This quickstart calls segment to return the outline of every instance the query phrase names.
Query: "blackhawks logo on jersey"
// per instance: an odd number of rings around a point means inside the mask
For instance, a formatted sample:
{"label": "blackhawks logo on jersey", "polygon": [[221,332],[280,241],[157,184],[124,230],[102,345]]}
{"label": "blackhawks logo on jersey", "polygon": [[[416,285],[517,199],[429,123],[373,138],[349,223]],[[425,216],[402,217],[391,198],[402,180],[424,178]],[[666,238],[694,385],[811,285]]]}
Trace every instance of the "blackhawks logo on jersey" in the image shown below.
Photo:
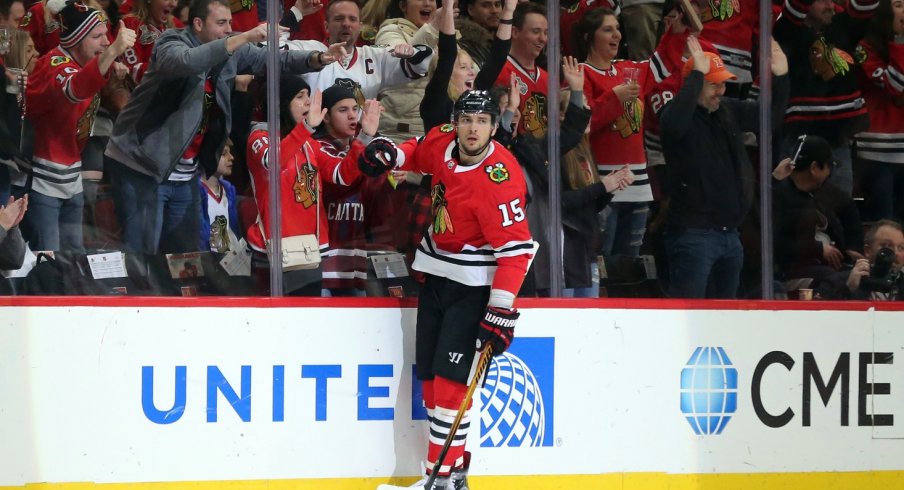
{"label": "blackhawks logo on jersey", "polygon": [[509,180],[510,178],[509,172],[505,166],[502,162],[498,162],[494,164],[486,166],[485,170],[489,177],[490,181],[499,184]]}
{"label": "blackhawks logo on jersey", "polygon": [[524,131],[538,138],[542,138],[546,134],[547,128],[547,121],[546,104],[547,100],[545,95],[537,93],[533,93],[525,102],[525,109],[522,114],[521,121]]}
{"label": "blackhawks logo on jersey", "polygon": [[624,102],[624,111],[612,124],[611,129],[618,132],[624,138],[640,132],[642,125],[644,106],[642,101],[638,99],[634,99]]}
{"label": "blackhawks logo on jersey", "polygon": [[159,36],[160,32],[156,27],[151,26],[147,24],[141,24],[139,27],[138,40],[139,44],[146,45],[150,45],[154,44],[156,40]]}
{"label": "blackhawks logo on jersey", "polygon": [[451,217],[447,208],[448,203],[445,197],[445,187],[443,183],[439,183],[434,185],[431,191],[431,210],[434,218],[433,223],[433,234],[442,234],[447,232],[454,233],[454,228]]}
{"label": "blackhawks logo on jersey", "polygon": [[316,204],[318,199],[317,176],[316,170],[308,161],[299,167],[296,161],[296,178],[293,187],[295,202],[300,203],[306,209]]}
{"label": "blackhawks logo on jersey", "polygon": [[454,125],[450,123],[446,123],[446,124],[441,125],[439,129],[441,133],[451,133],[454,129]]}
{"label": "blackhawks logo on jersey", "polygon": [[724,21],[729,19],[735,15],[741,12],[740,0],[708,0],[708,9],[705,5],[700,13],[700,20],[705,23],[713,20]]}
{"label": "blackhawks logo on jersey", "polygon": [[54,67],[71,62],[71,58],[70,58],[66,56],[52,56],[50,62],[50,66]]}
{"label": "blackhawks logo on jersey", "polygon": [[813,73],[818,76],[824,81],[828,81],[838,75],[846,75],[850,70],[850,65],[854,60],[848,53],[835,47],[823,38],[820,38],[811,45],[810,52],[810,62]]}
{"label": "blackhawks logo on jersey", "polygon": [[26,14],[20,21],[19,27],[22,28],[26,27],[31,23],[32,17],[32,12],[28,11]]}

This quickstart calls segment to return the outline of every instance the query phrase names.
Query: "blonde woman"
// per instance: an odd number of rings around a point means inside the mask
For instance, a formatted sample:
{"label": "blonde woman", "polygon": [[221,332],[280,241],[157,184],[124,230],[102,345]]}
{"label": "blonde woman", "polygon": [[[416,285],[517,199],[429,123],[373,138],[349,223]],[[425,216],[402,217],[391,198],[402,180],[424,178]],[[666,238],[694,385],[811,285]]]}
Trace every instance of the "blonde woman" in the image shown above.
{"label": "blonde woman", "polygon": [[[0,204],[5,203],[10,194],[10,184],[20,187],[24,185],[26,176],[13,168],[27,165],[31,158],[32,136],[30,125],[26,124],[26,132],[22,131],[22,115],[26,107],[22,88],[26,85],[27,77],[34,69],[37,55],[33,42],[26,31],[10,31],[10,49],[3,59],[5,66],[0,65],[4,73],[5,89],[0,88]],[[19,196],[25,191],[13,192]]]}
{"label": "blonde woman", "polygon": [[424,134],[435,127],[449,122],[454,102],[460,94],[467,90],[491,90],[506,61],[511,44],[512,15],[519,0],[506,0],[503,10],[502,19],[493,42],[492,55],[478,73],[475,63],[467,52],[457,47],[455,35],[454,12],[444,8],[440,9],[438,53],[436,65],[425,88],[424,96],[420,104],[420,115],[423,121]]}

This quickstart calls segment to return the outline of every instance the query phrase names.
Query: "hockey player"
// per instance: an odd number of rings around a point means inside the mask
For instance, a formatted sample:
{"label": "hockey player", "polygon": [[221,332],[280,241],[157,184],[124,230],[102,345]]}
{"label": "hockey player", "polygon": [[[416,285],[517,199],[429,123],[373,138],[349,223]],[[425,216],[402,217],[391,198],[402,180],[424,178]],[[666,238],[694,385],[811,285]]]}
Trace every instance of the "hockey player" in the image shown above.
{"label": "hockey player", "polygon": [[305,74],[305,79],[313,90],[325,90],[334,84],[345,86],[355,91],[358,103],[363,106],[365,99],[376,99],[379,92],[388,87],[402,84],[425,77],[434,50],[424,45],[413,46],[406,44],[399,44],[392,48],[384,46],[355,46],[361,30],[360,10],[355,0],[332,0],[326,8],[327,26],[330,48],[318,41],[308,40],[289,40],[286,44],[289,50],[316,50],[334,53],[336,45],[340,43],[345,51],[337,63],[328,66],[317,73]]}
{"label": "hockey player", "polygon": [[[467,91],[454,104],[452,123],[433,129],[425,136],[402,144],[398,157],[400,168],[432,175],[432,200],[433,222],[417,250],[413,267],[427,276],[419,300],[416,331],[416,374],[423,383],[424,402],[431,422],[426,467],[433,468],[457,411],[466,393],[469,373],[475,353],[474,346],[491,342],[494,355],[503,353],[512,341],[518,313],[513,304],[535,251],[524,210],[526,203],[526,184],[519,164],[509,152],[492,140],[500,114],[499,106],[484,91]],[[466,478],[470,455],[464,451],[470,423],[466,414],[429,490],[468,488]],[[365,173],[373,175],[384,169],[383,162],[366,151],[362,160]],[[414,486],[424,488],[425,479]]]}
{"label": "hockey player", "polygon": [[112,44],[108,41],[106,16],[100,11],[89,7],[79,1],[66,3],[61,0],[53,0],[47,8],[58,12],[62,25],[59,44],[39,59],[28,83],[26,94],[28,102],[27,116],[34,127],[35,136],[28,222],[35,235],[30,242],[34,250],[82,250],[82,218],[84,199],[81,171],[81,153],[88,139],[100,100],[99,93],[108,80],[115,60],[134,44],[136,36],[120,22],[119,34]]}

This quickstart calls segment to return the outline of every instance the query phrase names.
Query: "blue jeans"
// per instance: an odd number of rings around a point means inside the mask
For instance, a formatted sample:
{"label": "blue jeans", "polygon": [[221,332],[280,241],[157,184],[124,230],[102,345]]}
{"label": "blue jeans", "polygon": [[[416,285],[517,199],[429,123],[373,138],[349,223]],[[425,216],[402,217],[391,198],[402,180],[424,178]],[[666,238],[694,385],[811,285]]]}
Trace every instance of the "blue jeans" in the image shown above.
{"label": "blue jeans", "polygon": [[675,228],[666,229],[664,238],[668,256],[670,281],[670,296],[684,298],[736,298],[738,290],[743,259],[743,250],[738,231],[734,229],[721,230],[717,229]]}
{"label": "blue jeans", "polygon": [[179,253],[199,251],[200,227],[200,207],[199,178],[196,174],[191,180],[183,182],[177,182],[167,181],[159,185],[157,193],[158,228],[154,231],[162,253]]}
{"label": "blue jeans", "polygon": [[645,233],[649,211],[649,202],[611,202],[599,213],[602,224],[603,255],[607,257],[617,255],[639,256]]}
{"label": "blue jeans", "polygon": [[136,252],[149,255],[156,255],[159,242],[159,231],[160,226],[157,210],[157,199],[158,183],[151,177],[137,172],[114,160],[106,158],[106,168],[111,177],[114,201],[118,219],[122,232],[123,247],[125,251]]}
{"label": "blue jeans", "polygon": [[64,199],[47,196],[30,190],[29,195],[28,211],[24,214],[32,234],[31,241],[29,245],[32,250],[43,250],[84,252],[83,235],[83,216],[84,198],[81,192],[68,199]]}

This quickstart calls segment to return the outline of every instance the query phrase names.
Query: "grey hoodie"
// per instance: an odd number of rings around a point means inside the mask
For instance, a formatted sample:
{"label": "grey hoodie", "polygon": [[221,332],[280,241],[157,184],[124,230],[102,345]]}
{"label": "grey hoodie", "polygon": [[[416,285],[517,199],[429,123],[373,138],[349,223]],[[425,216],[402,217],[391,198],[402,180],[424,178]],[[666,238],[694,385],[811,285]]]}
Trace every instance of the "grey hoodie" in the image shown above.
{"label": "grey hoodie", "polygon": [[[202,146],[200,158],[215,158],[222,149],[231,130],[231,94],[237,74],[263,74],[266,66],[266,49],[249,44],[243,45],[231,55],[226,51],[226,38],[202,44],[190,28],[166,30],[159,38],[152,53],[147,72],[116,120],[105,154],[135,171],[151,176],[161,183],[167,178],[199,130],[202,124],[205,82],[209,76],[216,80],[215,99],[222,117],[217,125],[208,129]],[[312,51],[291,51],[280,53],[283,72],[299,74],[314,71],[309,65]]]}

